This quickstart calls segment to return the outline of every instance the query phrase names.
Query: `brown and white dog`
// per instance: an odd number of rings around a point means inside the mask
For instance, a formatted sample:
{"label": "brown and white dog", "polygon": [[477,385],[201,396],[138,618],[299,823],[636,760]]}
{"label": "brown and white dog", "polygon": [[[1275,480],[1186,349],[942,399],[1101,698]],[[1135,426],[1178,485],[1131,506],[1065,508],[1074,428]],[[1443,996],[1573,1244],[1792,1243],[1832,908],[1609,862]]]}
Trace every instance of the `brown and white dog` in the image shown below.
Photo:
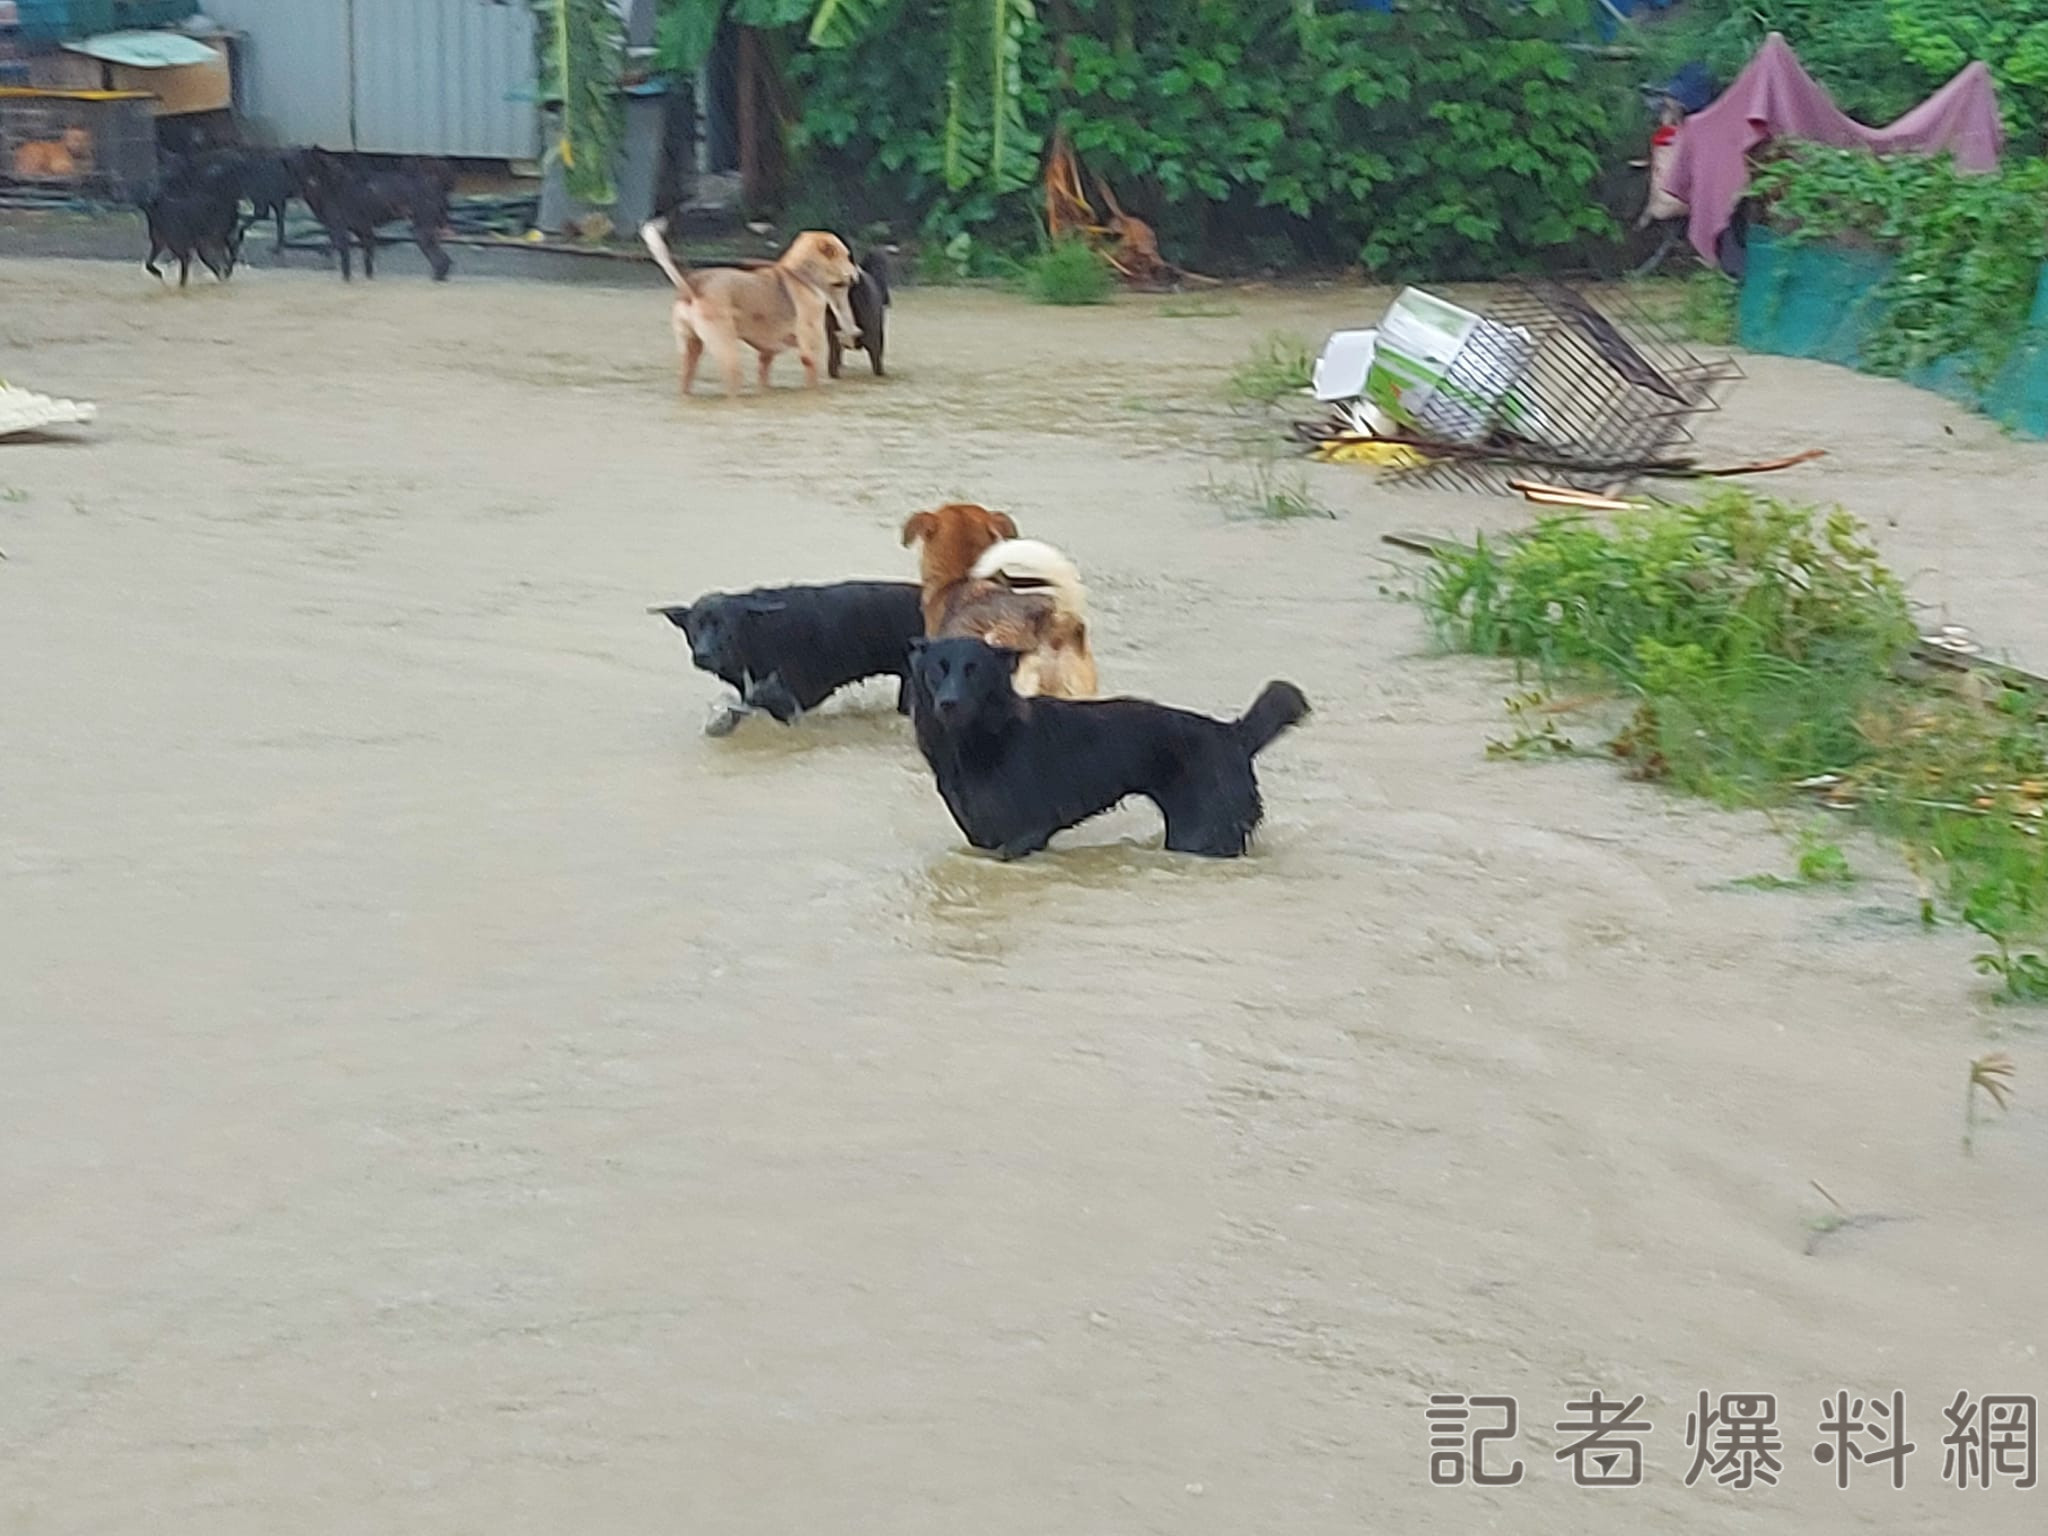
{"label": "brown and white dog", "polygon": [[1088,642],[1084,587],[1073,563],[1049,544],[1021,538],[1011,516],[973,504],[954,503],[910,516],[902,530],[902,544],[921,543],[922,608],[928,637],[974,636],[998,647],[1023,653],[1013,676],[1017,694],[1090,699],[1097,691],[1097,671]]}
{"label": "brown and white dog", "polygon": [[671,318],[681,361],[681,391],[689,395],[700,360],[707,351],[722,374],[728,396],[741,393],[741,342],[757,351],[759,387],[767,389],[772,360],[783,350],[797,351],[809,386],[816,386],[828,351],[825,318],[829,307],[845,335],[859,333],[846,295],[861,274],[843,240],[825,231],[801,232],[773,264],[758,269],[714,268],[687,275],[669,254],[665,217],[642,224],[640,237],[677,291]]}

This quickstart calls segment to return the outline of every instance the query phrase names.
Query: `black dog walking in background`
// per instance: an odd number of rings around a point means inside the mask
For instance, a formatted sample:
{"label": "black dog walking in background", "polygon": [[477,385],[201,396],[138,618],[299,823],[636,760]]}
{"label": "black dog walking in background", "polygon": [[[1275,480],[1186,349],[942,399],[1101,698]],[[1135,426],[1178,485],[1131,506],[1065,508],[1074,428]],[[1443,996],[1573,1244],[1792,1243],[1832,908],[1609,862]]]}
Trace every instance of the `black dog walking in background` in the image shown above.
{"label": "black dog walking in background", "polygon": [[268,217],[274,222],[273,255],[282,255],[285,243],[285,218],[287,203],[301,191],[288,152],[255,150],[238,151],[234,179],[239,196],[249,202],[252,213],[246,229]]}
{"label": "black dog walking in background", "polygon": [[1139,699],[1077,700],[1017,696],[1011,678],[1019,656],[970,637],[919,641],[912,646],[911,707],[916,739],[953,817],[972,845],[1011,860],[1043,849],[1054,835],[1137,795],[1153,801],[1165,818],[1167,850],[1224,858],[1243,855],[1264,812],[1252,761],[1274,738],[1309,715],[1309,705],[1297,686],[1283,681],[1269,682],[1241,719],[1229,722]]}
{"label": "black dog walking in background", "polygon": [[174,173],[140,203],[151,245],[144,264],[147,272],[162,279],[157,259],[167,253],[179,261],[179,287],[187,287],[192,260],[199,260],[223,283],[231,276],[241,245],[239,196],[231,187],[216,179],[177,177]]}
{"label": "black dog walking in background", "polygon": [[205,150],[186,158],[172,160],[164,178],[163,186],[179,193],[207,187],[230,197],[237,205],[246,199],[252,210],[248,223],[239,225],[235,243],[238,260],[241,240],[249,227],[267,217],[274,221],[275,235],[273,254],[280,254],[284,246],[284,220],[287,203],[300,192],[292,155],[298,152],[227,147]]}
{"label": "black dog walking in background", "polygon": [[325,230],[339,257],[344,281],[352,278],[350,244],[360,245],[365,278],[373,278],[377,227],[401,220],[409,223],[415,243],[427,259],[436,281],[446,280],[453,265],[442,247],[440,235],[447,223],[454,184],[453,172],[445,162],[418,159],[392,169],[366,170],[338,155],[315,147],[295,153],[292,164],[303,197]]}

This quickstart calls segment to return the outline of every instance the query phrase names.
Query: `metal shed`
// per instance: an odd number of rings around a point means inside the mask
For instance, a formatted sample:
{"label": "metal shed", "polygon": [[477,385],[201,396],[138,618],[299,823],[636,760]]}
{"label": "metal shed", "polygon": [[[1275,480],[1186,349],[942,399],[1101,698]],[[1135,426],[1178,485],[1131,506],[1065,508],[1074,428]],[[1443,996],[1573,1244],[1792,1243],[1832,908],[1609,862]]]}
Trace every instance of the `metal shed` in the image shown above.
{"label": "metal shed", "polygon": [[511,160],[537,158],[541,140],[535,85],[535,26],[530,5],[499,0],[201,0],[205,14],[244,35],[241,109],[278,141],[365,152]]}

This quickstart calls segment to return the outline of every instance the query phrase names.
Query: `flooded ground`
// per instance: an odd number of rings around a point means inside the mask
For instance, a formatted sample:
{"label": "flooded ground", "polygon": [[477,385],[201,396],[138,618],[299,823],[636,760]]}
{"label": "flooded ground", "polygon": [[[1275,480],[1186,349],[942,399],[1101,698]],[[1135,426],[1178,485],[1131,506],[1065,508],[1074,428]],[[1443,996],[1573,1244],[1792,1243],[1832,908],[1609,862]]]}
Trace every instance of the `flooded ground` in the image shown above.
{"label": "flooded ground", "polygon": [[[1731,882],[1789,863],[1772,827],[1627,783],[1605,765],[1488,762],[1510,681],[1497,667],[1431,656],[1415,611],[1385,599],[1382,531],[1510,526],[1517,504],[1385,490],[1354,466],[1313,471],[1336,521],[1236,518],[1200,490],[1233,474],[1219,380],[1260,335],[1371,320],[1382,297],[1334,289],[1066,312],[956,291],[900,295],[887,380],[679,406],[660,290],[251,271],[176,297],[124,264],[0,264],[0,375],[103,406],[87,444],[0,446],[0,1060],[0,1531],[1144,1533],[2039,1531],[2043,1495],[1942,1486],[1943,1407],[1958,1393],[2041,1392],[2048,1061],[2029,1017],[1984,1004],[1967,935],[1919,932],[1905,873],[1862,844],[1849,891],[1762,893]],[[698,734],[716,688],[645,605],[758,582],[910,574],[901,518],[948,496],[1005,506],[1085,568],[1104,686],[1233,713],[1271,676],[1295,680],[1318,713],[1261,760],[1270,817],[1256,856],[1231,865],[1165,857],[1149,811],[1121,811],[1017,867],[967,854],[880,688],[795,728]],[[1918,592],[2024,662],[2048,663],[2039,486],[2048,453],[1902,386],[1759,358],[1709,440],[1736,458],[1828,447],[1775,488],[1861,511]],[[1686,1417],[1701,1392],[1777,1394],[1783,1470],[1776,1489],[1687,1488]],[[1423,1408],[1432,1392],[1520,1396],[1519,1487],[1433,1489]],[[1814,1458],[1823,1394],[1907,1395],[1906,1490],[1862,1466],[1846,1493]],[[1575,1489],[1555,1423],[1592,1389],[1646,1402],[1642,1489]],[[2018,1061],[2018,1105],[1962,1156],[1965,1064],[1994,1046]],[[1819,1184],[1861,1221],[1829,1235]]]}

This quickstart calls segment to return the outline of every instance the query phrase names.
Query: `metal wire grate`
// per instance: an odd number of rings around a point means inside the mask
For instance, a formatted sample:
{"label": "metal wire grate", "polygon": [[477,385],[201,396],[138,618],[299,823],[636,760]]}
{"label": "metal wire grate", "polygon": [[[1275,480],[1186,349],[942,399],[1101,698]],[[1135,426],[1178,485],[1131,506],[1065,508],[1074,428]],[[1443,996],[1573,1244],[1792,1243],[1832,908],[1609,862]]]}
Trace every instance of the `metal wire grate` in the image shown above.
{"label": "metal wire grate", "polygon": [[90,194],[124,202],[138,197],[154,181],[156,158],[154,122],[146,99],[118,95],[21,89],[0,94],[0,184],[38,191]]}
{"label": "metal wire grate", "polygon": [[1531,479],[1588,492],[1609,493],[1630,484],[1645,461],[1674,457],[1693,440],[1692,419],[1718,408],[1727,387],[1743,375],[1732,359],[1702,360],[1669,327],[1621,292],[1602,295],[1604,311],[1561,282],[1544,279],[1511,284],[1482,311],[1483,319],[1460,349],[1422,420],[1427,435],[1448,441],[1443,455],[1419,467],[1393,472],[1400,479],[1437,487],[1511,495],[1510,481]]}

